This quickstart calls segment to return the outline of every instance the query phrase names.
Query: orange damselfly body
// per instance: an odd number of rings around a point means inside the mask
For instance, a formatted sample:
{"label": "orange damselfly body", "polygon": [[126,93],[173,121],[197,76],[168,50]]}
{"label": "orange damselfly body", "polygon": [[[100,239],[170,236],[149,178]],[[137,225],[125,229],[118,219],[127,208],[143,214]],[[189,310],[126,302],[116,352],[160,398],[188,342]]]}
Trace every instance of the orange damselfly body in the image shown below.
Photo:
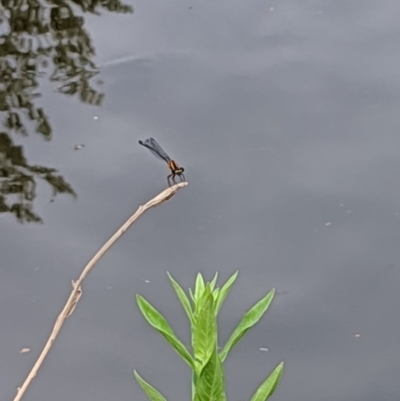
{"label": "orange damselfly body", "polygon": [[185,168],[179,166],[174,160],[172,160],[154,138],[147,138],[144,142],[140,140],[137,142],[141,145],[147,148],[157,157],[165,161],[172,172],[167,176],[168,185],[171,186],[171,181],[175,184],[175,177],[178,176],[181,181],[185,181],[185,177],[183,173]]}

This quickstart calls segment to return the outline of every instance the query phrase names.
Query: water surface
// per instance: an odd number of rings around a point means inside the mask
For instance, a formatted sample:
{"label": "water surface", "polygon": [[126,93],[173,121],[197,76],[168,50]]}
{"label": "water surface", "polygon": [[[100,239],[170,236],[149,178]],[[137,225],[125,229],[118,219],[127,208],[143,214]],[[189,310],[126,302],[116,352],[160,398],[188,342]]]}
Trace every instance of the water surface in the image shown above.
{"label": "water surface", "polygon": [[[221,342],[225,341],[244,312],[274,286],[279,292],[269,312],[255,329],[248,334],[227,359],[226,376],[229,400],[247,400],[280,360],[287,364],[281,387],[272,399],[301,401],[398,400],[400,392],[396,373],[399,367],[397,310],[398,304],[400,211],[399,60],[400,28],[397,19],[400,5],[393,1],[299,1],[201,2],[187,1],[153,2],[139,0],[129,3],[136,12],[123,15],[104,10],[98,16],[73,8],[84,20],[84,28],[96,53],[81,60],[78,91],[68,97],[59,92],[59,87],[72,79],[63,69],[67,81],[51,82],[47,71],[37,77],[39,98],[32,98],[36,108],[42,108],[52,131],[43,123],[43,117],[26,120],[26,137],[13,126],[2,128],[14,147],[22,145],[27,165],[54,168],[64,181],[55,197],[54,185],[33,174],[37,185],[27,204],[42,223],[29,222],[8,211],[1,214],[0,308],[2,345],[0,352],[0,399],[10,401],[36,359],[70,290],[70,284],[94,253],[139,206],[166,186],[167,168],[136,142],[153,135],[184,167],[190,185],[166,203],[143,216],[103,258],[85,282],[83,296],[73,316],[66,323],[51,352],[24,399],[32,401],[133,399],[146,400],[131,375],[135,368],[171,401],[190,398],[189,372],[185,365],[141,317],[133,300],[139,292],[162,311],[185,342],[190,338],[184,315],[166,278],[167,269],[185,287],[192,286],[196,272],[202,272],[209,280],[217,269],[223,281],[238,269],[241,274],[220,315]],[[18,354],[23,347],[32,348],[30,353]],[[36,133],[38,123],[44,132]]]}

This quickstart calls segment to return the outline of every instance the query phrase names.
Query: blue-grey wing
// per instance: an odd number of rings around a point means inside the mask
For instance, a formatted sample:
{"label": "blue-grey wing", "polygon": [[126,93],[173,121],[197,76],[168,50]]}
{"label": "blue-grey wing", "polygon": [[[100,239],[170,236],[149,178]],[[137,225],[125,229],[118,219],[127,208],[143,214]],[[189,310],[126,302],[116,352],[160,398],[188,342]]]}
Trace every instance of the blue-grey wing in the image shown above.
{"label": "blue-grey wing", "polygon": [[154,138],[149,138],[144,141],[145,142],[139,141],[139,143],[147,148],[157,157],[167,162],[167,163],[171,160],[169,156],[168,155],[158,143]]}

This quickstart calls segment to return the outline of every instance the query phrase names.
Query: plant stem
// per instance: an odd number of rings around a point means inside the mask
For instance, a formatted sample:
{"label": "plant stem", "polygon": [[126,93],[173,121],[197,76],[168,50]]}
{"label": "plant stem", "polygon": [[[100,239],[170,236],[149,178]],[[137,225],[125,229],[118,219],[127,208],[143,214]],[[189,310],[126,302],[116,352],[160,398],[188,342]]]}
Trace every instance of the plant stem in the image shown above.
{"label": "plant stem", "polygon": [[24,382],[22,386],[18,388],[14,401],[20,401],[31,382],[36,375],[43,362],[51,348],[63,325],[67,317],[72,314],[79,299],[82,294],[81,284],[93,267],[111,247],[128,229],[141,215],[149,209],[158,205],[168,200],[180,189],[188,185],[188,182],[182,182],[166,189],[143,205],[139,206],[137,210],[118,230],[100,249],[88,263],[83,270],[77,281],[72,281],[72,291],[64,307],[58,317],[49,338],[46,343],[40,355]]}

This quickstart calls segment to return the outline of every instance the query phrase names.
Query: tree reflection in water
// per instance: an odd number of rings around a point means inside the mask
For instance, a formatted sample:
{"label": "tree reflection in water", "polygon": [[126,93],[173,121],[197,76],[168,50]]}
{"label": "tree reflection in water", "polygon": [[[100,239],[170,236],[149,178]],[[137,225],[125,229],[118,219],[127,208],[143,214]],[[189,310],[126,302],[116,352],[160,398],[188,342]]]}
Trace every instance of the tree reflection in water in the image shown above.
{"label": "tree reflection in water", "polygon": [[53,168],[29,164],[24,155],[23,147],[14,143],[13,135],[25,136],[34,131],[47,141],[52,139],[51,123],[43,108],[36,105],[35,100],[41,96],[39,89],[39,77],[46,77],[56,84],[59,93],[79,98],[84,103],[100,106],[105,95],[94,88],[92,78],[99,72],[92,58],[96,54],[89,34],[84,27],[84,12],[100,15],[101,10],[120,13],[131,13],[133,8],[116,0],[1,0],[0,7],[0,117],[3,128],[0,132],[0,213],[12,213],[19,222],[38,222],[42,219],[32,210],[38,181],[42,180],[50,186],[54,195],[64,193],[76,196],[72,186]]}

